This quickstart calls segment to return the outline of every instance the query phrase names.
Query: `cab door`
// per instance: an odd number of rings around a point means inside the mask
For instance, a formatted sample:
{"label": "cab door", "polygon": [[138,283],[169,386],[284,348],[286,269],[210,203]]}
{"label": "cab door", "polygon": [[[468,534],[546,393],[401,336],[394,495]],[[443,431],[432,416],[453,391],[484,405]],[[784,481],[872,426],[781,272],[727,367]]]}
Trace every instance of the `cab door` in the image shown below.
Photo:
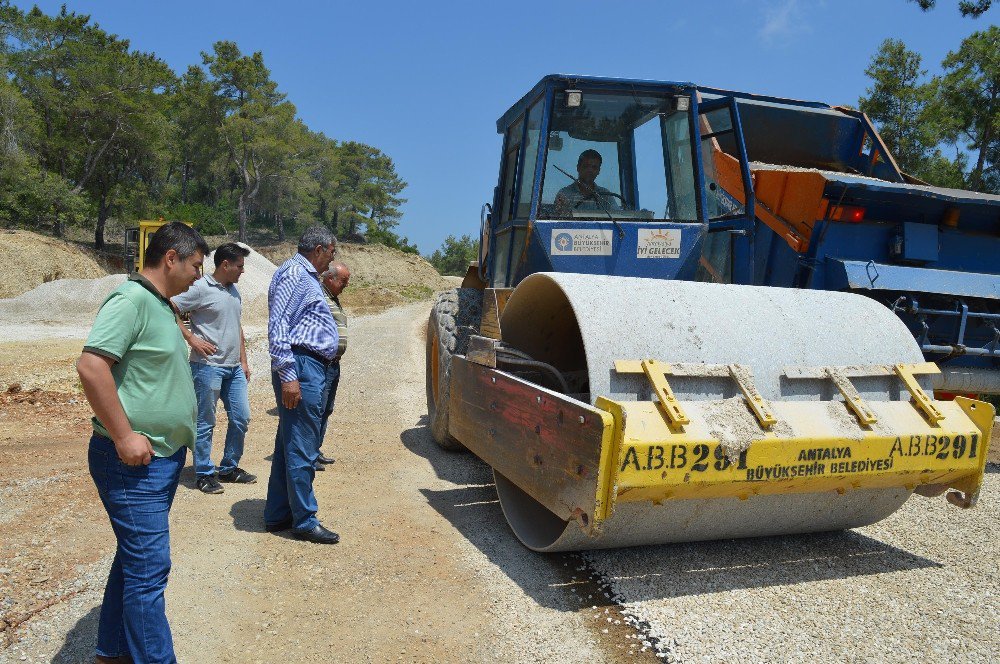
{"label": "cab door", "polygon": [[734,97],[720,97],[709,100],[699,100],[694,116],[700,141],[701,208],[709,227],[699,273],[699,280],[729,283],[752,284],[754,279],[754,238],[755,200],[747,153],[740,122],[738,107]]}
{"label": "cab door", "polygon": [[505,134],[500,183],[490,222],[495,232],[495,242],[491,243],[493,247],[491,285],[498,288],[513,286],[520,265],[524,259],[532,213],[536,206],[537,190],[535,182],[539,153],[543,139],[543,114],[546,98],[543,94],[532,104],[521,118],[512,124]]}

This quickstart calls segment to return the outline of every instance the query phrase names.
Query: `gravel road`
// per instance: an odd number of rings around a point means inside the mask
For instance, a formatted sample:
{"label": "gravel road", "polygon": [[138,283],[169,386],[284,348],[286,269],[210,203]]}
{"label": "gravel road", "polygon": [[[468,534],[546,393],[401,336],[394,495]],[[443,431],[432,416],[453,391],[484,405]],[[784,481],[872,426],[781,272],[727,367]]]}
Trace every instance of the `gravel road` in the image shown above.
{"label": "gravel road", "polygon": [[[252,423],[242,466],[262,477],[258,485],[228,486],[222,496],[206,496],[195,490],[189,461],[171,514],[173,568],[167,592],[167,606],[180,661],[274,662],[279,661],[557,662],[655,660],[615,606],[584,576],[582,560],[574,556],[538,557],[511,538],[496,499],[489,470],[471,455],[442,453],[425,432],[423,327],[430,304],[422,303],[352,320],[351,348],[343,363],[344,373],[326,452],[338,460],[315,480],[322,522],[342,535],[341,543],[329,548],[263,532],[262,511],[275,426],[273,393],[264,378],[268,363],[262,329],[250,328]],[[0,654],[0,661],[91,662],[101,592],[113,548],[109,527],[103,560],[79,569],[78,594],[38,614],[21,629],[17,643]],[[222,426],[216,432],[217,447],[225,434]],[[83,440],[73,453],[83,458]],[[99,510],[95,493],[90,509]]]}
{"label": "gravel road", "polygon": [[1000,511],[1000,475],[994,465],[977,509],[960,511],[941,498],[912,497],[901,510],[879,524],[846,532],[585,553],[590,569],[607,583],[629,617],[646,627],[664,661],[777,661],[978,662],[995,661],[1000,645],[1000,582],[997,528]]}
{"label": "gravel road", "polygon": [[[264,533],[261,515],[275,424],[262,329],[250,331],[253,421],[243,466],[262,477],[256,486],[228,486],[222,496],[206,496],[194,490],[190,466],[186,469],[172,514],[173,569],[166,599],[180,661],[266,662],[283,661],[597,662],[670,661],[990,661],[1000,649],[997,525],[1000,506],[997,466],[992,466],[978,509],[962,511],[939,499],[912,498],[901,511],[879,524],[849,532],[543,556],[526,551],[513,537],[502,518],[489,470],[471,455],[441,452],[425,430],[423,328],[428,305],[418,304],[352,320],[351,344],[327,448],[338,461],[316,479],[321,519],[344,538],[336,547],[322,547]],[[0,661],[90,661],[101,591],[113,545],[109,531],[102,560],[78,569],[77,594],[26,622],[15,645],[0,654]]]}

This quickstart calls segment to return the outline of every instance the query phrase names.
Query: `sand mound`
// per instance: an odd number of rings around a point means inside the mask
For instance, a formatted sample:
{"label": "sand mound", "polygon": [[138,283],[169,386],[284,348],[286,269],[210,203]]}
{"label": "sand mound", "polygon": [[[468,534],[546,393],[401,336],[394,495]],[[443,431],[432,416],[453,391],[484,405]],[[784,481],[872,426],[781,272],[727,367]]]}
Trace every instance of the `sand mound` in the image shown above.
{"label": "sand mound", "polygon": [[108,271],[99,264],[91,251],[75,244],[25,231],[1,230],[0,235],[0,298],[12,298],[27,292],[41,284],[64,278],[89,279],[107,276]]}
{"label": "sand mound", "polygon": [[[337,257],[352,267],[351,285],[342,298],[345,307],[354,314],[373,313],[398,305],[431,297],[434,291],[452,287],[448,279],[440,276],[432,266],[420,257],[382,246],[343,244]],[[88,326],[108,294],[125,280],[125,274],[116,274],[90,279],[56,277],[8,299],[0,299],[0,326],[36,324],[59,326]],[[245,322],[253,324],[267,323],[267,289],[277,266],[267,256],[274,256],[280,264],[296,251],[292,242],[281,245],[263,248],[261,254],[252,249],[245,263],[245,271],[237,286],[242,296]],[[47,255],[55,264],[70,254],[74,245],[29,233],[19,232],[13,235],[0,235],[0,239],[10,236],[36,252],[36,256]],[[211,273],[215,266],[210,255],[205,261],[206,271]],[[77,258],[91,260],[87,255],[80,253]],[[60,263],[60,270],[70,263]],[[101,271],[95,261],[93,269]],[[35,273],[43,275],[44,270],[39,269]]]}
{"label": "sand mound", "polygon": [[108,294],[125,281],[126,276],[122,274],[115,274],[96,279],[61,279],[44,283],[37,287],[12,299],[0,300],[0,323],[7,324],[30,323],[53,323],[63,325],[85,323],[91,321]]}
{"label": "sand mound", "polygon": [[[255,302],[263,298],[266,307],[267,292],[271,279],[277,267],[265,257],[246,245],[241,245],[250,249],[250,254],[245,260],[244,272],[237,285],[244,304]],[[213,266],[214,262],[211,257],[206,260],[206,265]],[[206,268],[207,273],[211,268]]]}

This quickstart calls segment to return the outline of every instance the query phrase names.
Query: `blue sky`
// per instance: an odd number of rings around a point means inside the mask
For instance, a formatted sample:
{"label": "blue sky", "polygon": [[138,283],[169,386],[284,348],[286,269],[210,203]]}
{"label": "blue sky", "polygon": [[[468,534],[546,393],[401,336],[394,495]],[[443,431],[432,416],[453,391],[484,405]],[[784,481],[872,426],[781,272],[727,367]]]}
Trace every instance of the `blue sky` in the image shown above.
{"label": "blue sky", "polygon": [[[938,8],[926,14],[908,0],[726,0],[698,3],[663,0],[596,0],[520,2],[434,1],[273,2],[216,0],[153,2],[142,0],[68,0],[68,9],[89,15],[106,30],[130,39],[134,48],[155,53],[179,72],[200,61],[200,53],[222,38],[235,41],[244,52],[261,51],[272,74],[308,126],[336,139],[368,142],[390,155],[408,186],[399,232],[418,244],[422,253],[431,253],[448,234],[477,234],[480,204],[491,199],[499,164],[500,141],[494,121],[547,72],[690,81],[716,87],[853,105],[869,84],[863,72],[882,40],[895,37],[923,55],[925,68],[935,73],[944,55],[974,31],[986,29],[999,16],[996,8],[977,20],[961,18],[955,0],[939,0]],[[57,12],[61,0],[36,3],[47,13]],[[22,9],[36,4],[14,0]]]}

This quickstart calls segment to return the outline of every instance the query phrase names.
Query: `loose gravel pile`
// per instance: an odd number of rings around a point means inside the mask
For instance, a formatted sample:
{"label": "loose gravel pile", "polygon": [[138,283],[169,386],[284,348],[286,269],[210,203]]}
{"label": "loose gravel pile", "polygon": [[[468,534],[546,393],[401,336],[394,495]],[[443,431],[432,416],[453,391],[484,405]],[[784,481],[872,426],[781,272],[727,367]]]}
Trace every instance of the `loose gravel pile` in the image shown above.
{"label": "loose gravel pile", "polygon": [[91,321],[102,303],[112,291],[125,281],[126,275],[116,274],[94,279],[61,279],[42,284],[32,290],[10,299],[0,300],[0,325],[4,324],[15,325],[25,323],[77,324]]}
{"label": "loose gravel pile", "polygon": [[1000,649],[1000,572],[996,563],[1000,549],[996,525],[1000,511],[1000,469],[993,465],[976,509],[957,509],[942,499],[911,498],[898,513],[873,526],[842,532],[589,552],[582,555],[633,624],[643,630],[650,645],[664,661],[924,661],[973,662],[990,661]]}
{"label": "loose gravel pile", "polygon": [[[265,257],[248,246],[244,245],[252,252],[245,258],[244,273],[237,284],[242,300],[244,316],[244,320],[248,322],[266,322],[267,316],[267,293],[270,281],[276,269],[275,265]],[[212,258],[214,254],[205,260],[205,269],[208,273],[213,270],[214,263]]]}
{"label": "loose gravel pile", "polygon": [[[127,279],[125,274],[116,274],[94,279],[60,279],[42,284],[16,297],[0,301],[0,326],[14,326],[30,323],[41,323],[55,325],[87,325],[91,323],[101,305],[110,293]],[[262,255],[252,250],[245,262],[245,271],[238,284],[247,317],[252,321],[267,320],[267,289],[276,267]],[[205,270],[210,273],[215,269],[211,256],[205,259]]]}

